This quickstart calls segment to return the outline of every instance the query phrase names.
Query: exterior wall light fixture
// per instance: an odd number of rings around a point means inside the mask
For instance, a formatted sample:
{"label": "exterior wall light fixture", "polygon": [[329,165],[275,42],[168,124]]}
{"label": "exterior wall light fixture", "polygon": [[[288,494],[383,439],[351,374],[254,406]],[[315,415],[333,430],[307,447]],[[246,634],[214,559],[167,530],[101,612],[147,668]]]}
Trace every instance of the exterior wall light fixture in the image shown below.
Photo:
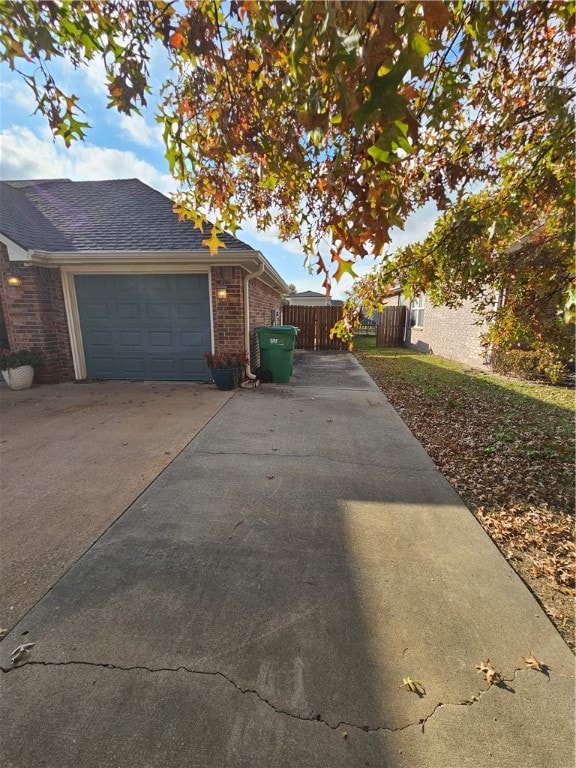
{"label": "exterior wall light fixture", "polygon": [[217,291],[217,298],[220,299],[225,300],[227,297],[227,285],[222,279],[218,281],[216,293]]}
{"label": "exterior wall light fixture", "polygon": [[8,285],[13,286],[20,286],[22,283],[22,279],[19,275],[13,274],[7,276],[7,280],[6,281]]}

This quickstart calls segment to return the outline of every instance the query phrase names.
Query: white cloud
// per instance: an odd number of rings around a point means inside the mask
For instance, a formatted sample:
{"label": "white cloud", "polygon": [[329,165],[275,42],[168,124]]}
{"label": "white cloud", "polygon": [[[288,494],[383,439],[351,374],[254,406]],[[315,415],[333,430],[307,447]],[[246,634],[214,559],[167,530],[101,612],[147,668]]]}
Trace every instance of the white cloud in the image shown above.
{"label": "white cloud", "polygon": [[130,116],[123,114],[119,116],[120,129],[126,134],[131,141],[140,146],[147,148],[163,148],[162,129],[158,123],[152,124],[147,123],[143,116],[137,115]]}
{"label": "white cloud", "polygon": [[84,84],[88,86],[92,93],[106,100],[109,98],[108,86],[104,61],[102,57],[96,57],[80,67],[75,73],[81,77]]}
{"label": "white cloud", "polygon": [[35,100],[31,89],[24,82],[9,81],[5,78],[2,83],[1,94],[1,99],[31,114],[35,111],[37,104]]}
{"label": "white cloud", "polygon": [[258,240],[259,244],[268,244],[278,246],[288,252],[301,255],[303,260],[303,250],[301,245],[297,240],[282,241],[279,236],[278,229],[275,225],[273,225],[264,230],[258,230],[254,218],[247,218],[241,222],[241,229],[237,235],[242,239]]}
{"label": "white cloud", "polygon": [[118,178],[137,178],[165,194],[175,190],[175,183],[169,174],[163,174],[150,164],[138,158],[134,153],[105,147],[99,147],[83,142],[76,142],[67,150],[60,141],[54,143],[47,128],[39,135],[22,126],[13,126],[0,134],[3,149],[0,161],[0,177],[8,179],[68,178],[72,180],[102,180]]}
{"label": "white cloud", "polygon": [[407,220],[403,231],[395,227],[391,232],[392,240],[388,250],[391,253],[395,250],[406,245],[423,240],[432,229],[439,214],[434,202],[428,202],[420,209],[415,211]]}
{"label": "white cloud", "polygon": [[79,105],[81,109],[89,111],[91,107],[91,102],[96,101],[100,109],[106,104],[109,98],[108,86],[103,56],[96,53],[94,58],[76,66],[66,58],[56,58],[50,62],[49,71],[60,89],[67,94],[75,94],[80,96]]}

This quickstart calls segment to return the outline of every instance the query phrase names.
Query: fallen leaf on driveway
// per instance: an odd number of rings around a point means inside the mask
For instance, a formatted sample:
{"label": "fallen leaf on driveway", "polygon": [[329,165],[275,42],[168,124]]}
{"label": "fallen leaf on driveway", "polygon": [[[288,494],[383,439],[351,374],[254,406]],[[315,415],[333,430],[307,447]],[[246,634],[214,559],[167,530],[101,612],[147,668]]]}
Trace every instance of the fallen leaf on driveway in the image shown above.
{"label": "fallen leaf on driveway", "polygon": [[488,658],[485,662],[481,661],[480,665],[476,665],[476,670],[484,674],[485,678],[488,683],[489,687],[501,680],[501,676],[495,669]]}
{"label": "fallen leaf on driveway", "polygon": [[27,660],[30,654],[31,649],[35,646],[35,643],[26,643],[18,646],[12,653],[10,657],[13,666],[15,666],[22,662]]}
{"label": "fallen leaf on driveway", "polygon": [[0,630],[0,640],[1,640],[7,635],[9,630],[4,628],[3,628],[1,629]]}
{"label": "fallen leaf on driveway", "polygon": [[408,676],[403,678],[403,681],[401,687],[405,687],[409,690],[420,695],[425,694],[426,692],[423,685],[418,681]]}
{"label": "fallen leaf on driveway", "polygon": [[268,480],[269,479],[270,480],[275,479],[275,476],[266,476]]}
{"label": "fallen leaf on driveway", "polygon": [[531,654],[527,657],[521,656],[528,668],[534,669],[541,672],[543,671],[543,665]]}

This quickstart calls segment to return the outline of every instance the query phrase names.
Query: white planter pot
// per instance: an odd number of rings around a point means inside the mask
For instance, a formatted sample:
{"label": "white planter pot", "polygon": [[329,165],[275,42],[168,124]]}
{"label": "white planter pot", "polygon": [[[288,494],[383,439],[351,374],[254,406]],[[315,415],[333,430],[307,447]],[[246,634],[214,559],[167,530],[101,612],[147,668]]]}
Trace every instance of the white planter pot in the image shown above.
{"label": "white planter pot", "polygon": [[19,366],[19,367],[6,370],[2,370],[2,376],[12,390],[22,390],[30,388],[32,385],[34,374],[34,368],[31,366]]}

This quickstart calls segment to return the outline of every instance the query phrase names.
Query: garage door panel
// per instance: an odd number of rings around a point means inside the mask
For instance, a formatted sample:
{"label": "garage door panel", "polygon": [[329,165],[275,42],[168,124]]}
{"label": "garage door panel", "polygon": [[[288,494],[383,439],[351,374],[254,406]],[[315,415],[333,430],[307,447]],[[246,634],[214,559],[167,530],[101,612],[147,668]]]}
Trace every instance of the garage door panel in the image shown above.
{"label": "garage door panel", "polygon": [[123,356],[122,360],[116,359],[116,368],[121,363],[124,367],[129,375],[135,378],[145,378],[147,370],[146,361],[144,356],[137,356],[133,357],[127,356]]}
{"label": "garage door panel", "polygon": [[205,380],[210,378],[203,355],[211,346],[209,290],[207,275],[76,275],[75,280],[76,290],[88,376],[94,378],[130,378],[186,380]]}
{"label": "garage door panel", "polygon": [[115,371],[116,367],[115,360],[111,357],[101,356],[95,355],[94,359],[98,367],[98,370],[101,371],[100,376],[106,376],[111,374]]}
{"label": "garage door panel", "polygon": [[202,308],[200,304],[179,304],[176,308],[177,318],[181,320],[196,320],[200,318],[202,314]]}
{"label": "garage door panel", "polygon": [[170,306],[163,303],[147,303],[145,308],[146,312],[144,320],[152,321],[161,320],[171,320],[171,310]]}
{"label": "garage door panel", "polygon": [[109,306],[104,303],[97,303],[91,302],[87,304],[85,311],[88,318],[97,320],[100,319],[107,319],[109,316]]}
{"label": "garage door panel", "polygon": [[172,358],[169,359],[161,357],[156,357],[152,356],[150,360],[151,371],[159,376],[170,379],[177,373],[175,362]]}
{"label": "garage door panel", "polygon": [[104,347],[105,349],[109,349],[113,343],[113,335],[110,331],[105,331],[90,330],[87,336],[87,340],[90,345],[94,347]]}
{"label": "garage door panel", "polygon": [[142,331],[138,330],[134,330],[132,331],[120,331],[117,335],[117,341],[121,347],[143,347],[143,336]]}
{"label": "garage door panel", "polygon": [[121,320],[134,320],[138,321],[141,319],[140,308],[138,304],[134,303],[117,303],[116,310],[117,318]]}
{"label": "garage door panel", "polygon": [[181,332],[181,346],[187,350],[194,349],[204,350],[204,338],[203,334],[199,333],[187,332]]}
{"label": "garage door panel", "polygon": [[165,331],[148,331],[148,342],[151,347],[173,347],[175,343],[174,334],[172,331],[169,330]]}
{"label": "garage door panel", "polygon": [[183,372],[191,378],[201,378],[203,374],[203,363],[196,358],[183,358],[182,362],[182,366]]}

